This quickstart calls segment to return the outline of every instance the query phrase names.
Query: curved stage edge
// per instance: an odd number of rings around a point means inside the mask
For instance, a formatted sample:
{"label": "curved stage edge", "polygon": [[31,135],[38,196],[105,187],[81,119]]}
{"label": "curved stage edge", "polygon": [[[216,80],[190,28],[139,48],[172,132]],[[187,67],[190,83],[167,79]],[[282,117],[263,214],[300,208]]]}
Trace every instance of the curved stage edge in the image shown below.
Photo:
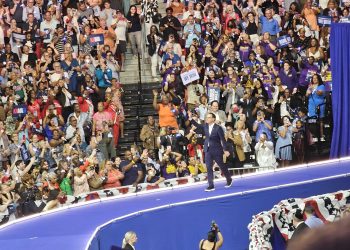
{"label": "curved stage edge", "polygon": [[[204,192],[207,183],[202,183],[175,188],[176,190],[163,190],[148,192],[125,196],[108,198],[37,215],[7,224],[0,228],[0,241],[1,249],[84,249],[91,242],[90,249],[110,249],[111,245],[120,245],[122,236],[126,231],[133,230],[137,232],[139,240],[138,249],[156,250],[161,249],[198,249],[198,240],[206,236],[212,218],[220,225],[225,238],[225,243],[222,249],[246,249],[248,245],[248,234],[247,225],[251,220],[251,216],[263,210],[268,210],[276,203],[282,199],[294,197],[305,197],[350,188],[350,158],[334,160],[273,171],[236,177],[233,186],[228,189],[224,189],[225,180],[216,181],[216,191],[208,193]],[[98,226],[101,230],[95,230]]]}

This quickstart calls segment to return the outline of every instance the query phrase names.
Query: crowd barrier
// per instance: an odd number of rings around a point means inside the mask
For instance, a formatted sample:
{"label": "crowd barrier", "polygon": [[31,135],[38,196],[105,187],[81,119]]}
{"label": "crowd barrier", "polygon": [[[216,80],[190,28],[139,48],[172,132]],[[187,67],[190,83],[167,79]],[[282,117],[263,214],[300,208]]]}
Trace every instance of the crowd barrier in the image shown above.
{"label": "crowd barrier", "polygon": [[[124,186],[116,188],[98,190],[89,192],[90,193],[84,193],[77,196],[69,195],[66,196],[67,199],[61,199],[59,205],[55,208],[68,206],[70,205],[102,198],[119,196],[122,195],[136,193],[144,191],[173,187],[181,185],[204,181],[208,178],[206,174],[200,174],[196,176],[191,176],[179,178],[169,179],[164,181],[159,184],[142,183],[135,186]],[[13,210],[8,209],[0,213],[0,221],[6,222],[11,221],[16,219],[15,214],[14,216]],[[220,178],[220,172],[215,172],[215,178]]]}

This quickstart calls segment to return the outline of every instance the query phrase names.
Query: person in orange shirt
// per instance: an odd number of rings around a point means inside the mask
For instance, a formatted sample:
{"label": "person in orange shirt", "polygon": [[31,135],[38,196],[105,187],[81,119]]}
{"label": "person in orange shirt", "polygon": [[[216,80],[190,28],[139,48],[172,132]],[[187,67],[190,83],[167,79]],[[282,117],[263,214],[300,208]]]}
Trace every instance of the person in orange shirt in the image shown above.
{"label": "person in orange shirt", "polygon": [[115,47],[115,43],[116,37],[115,32],[112,27],[107,27],[106,21],[104,18],[100,18],[99,25],[100,27],[96,29],[93,29],[92,32],[94,34],[103,34],[104,36],[104,45],[108,45],[110,49],[113,53],[114,54],[116,49]]}
{"label": "person in orange shirt", "polygon": [[158,111],[159,119],[159,124],[160,128],[169,126],[175,128],[176,130],[179,128],[176,117],[177,117],[178,113],[178,111],[173,103],[171,103],[168,96],[164,95],[162,96],[161,103],[158,104],[157,101],[158,94],[157,90],[153,90],[153,96],[154,94],[153,102],[153,106],[156,111]]}

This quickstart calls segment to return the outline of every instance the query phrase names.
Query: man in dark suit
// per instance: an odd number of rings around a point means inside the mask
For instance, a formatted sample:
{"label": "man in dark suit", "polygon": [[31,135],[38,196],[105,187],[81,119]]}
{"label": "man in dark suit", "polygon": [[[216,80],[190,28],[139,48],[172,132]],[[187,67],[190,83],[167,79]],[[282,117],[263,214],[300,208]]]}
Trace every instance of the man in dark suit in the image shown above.
{"label": "man in dark suit", "polygon": [[[215,123],[216,117],[213,113],[207,113],[206,118],[206,124],[203,126],[205,135],[204,149],[205,155],[205,161],[207,168],[208,188],[204,191],[214,191],[215,189],[213,179],[214,179],[213,170],[213,161],[215,161],[219,166],[227,181],[226,188],[230,187],[232,184],[232,179],[227,167],[223,160],[223,156],[228,157],[230,154],[227,148],[224,132],[221,126],[220,126]],[[189,119],[191,120],[193,115],[189,111]],[[200,124],[193,122],[194,126],[200,126]]]}
{"label": "man in dark suit", "polygon": [[305,223],[303,219],[303,215],[301,211],[302,210],[297,210],[293,216],[293,224],[295,228],[295,229],[291,238],[290,241],[294,241],[307,231],[309,228]]}

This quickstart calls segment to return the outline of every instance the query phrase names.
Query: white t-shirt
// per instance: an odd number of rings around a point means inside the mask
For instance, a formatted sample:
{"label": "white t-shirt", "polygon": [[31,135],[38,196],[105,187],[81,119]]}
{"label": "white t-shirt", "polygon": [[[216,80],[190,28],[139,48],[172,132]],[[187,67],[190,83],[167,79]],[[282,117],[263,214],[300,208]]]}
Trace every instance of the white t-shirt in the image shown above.
{"label": "white t-shirt", "polygon": [[53,82],[56,82],[60,80],[63,76],[63,74],[59,73],[61,74],[55,73],[54,73],[50,76],[50,80]]}
{"label": "white t-shirt", "polygon": [[[53,37],[54,32],[58,23],[57,20],[53,19],[49,22],[48,22],[45,20],[42,22],[40,26],[40,30],[41,32],[45,32],[47,34],[44,38],[43,42],[46,43],[50,43]],[[51,32],[48,31],[51,30]]]}
{"label": "white t-shirt", "polygon": [[111,25],[116,24],[115,35],[116,33],[117,39],[117,44],[119,43],[118,41],[126,41],[126,32],[127,22],[124,20],[120,20],[117,22],[114,20]]}

